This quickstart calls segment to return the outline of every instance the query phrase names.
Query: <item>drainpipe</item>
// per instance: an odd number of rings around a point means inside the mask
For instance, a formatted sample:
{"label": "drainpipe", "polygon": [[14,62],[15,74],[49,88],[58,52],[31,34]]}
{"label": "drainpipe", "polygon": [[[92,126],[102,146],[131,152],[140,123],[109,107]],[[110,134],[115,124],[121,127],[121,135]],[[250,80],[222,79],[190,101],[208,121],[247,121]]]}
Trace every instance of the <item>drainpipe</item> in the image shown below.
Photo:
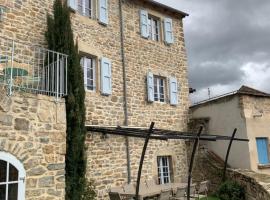
{"label": "drainpipe", "polygon": [[[124,125],[127,126],[128,126],[128,116],[127,97],[127,93],[126,74],[126,63],[125,59],[124,40],[124,25],[122,7],[122,0],[119,0],[119,11],[120,27],[120,31],[121,49],[122,64],[123,72],[123,90],[124,100],[123,104],[124,108]],[[126,147],[127,165],[127,180],[129,184],[131,181],[131,174],[130,159],[130,155],[129,138],[127,137],[125,137]]]}

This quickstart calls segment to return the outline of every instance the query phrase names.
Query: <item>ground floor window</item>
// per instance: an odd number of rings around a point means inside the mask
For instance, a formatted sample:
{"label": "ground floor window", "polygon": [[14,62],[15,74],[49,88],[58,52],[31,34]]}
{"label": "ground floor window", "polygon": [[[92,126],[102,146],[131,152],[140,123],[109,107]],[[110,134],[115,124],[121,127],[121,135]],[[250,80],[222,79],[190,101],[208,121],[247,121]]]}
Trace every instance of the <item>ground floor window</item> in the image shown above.
{"label": "ground floor window", "polygon": [[160,156],[158,157],[157,158],[158,174],[158,178],[159,184],[162,184],[171,183],[172,175],[171,156]]}
{"label": "ground floor window", "polygon": [[24,190],[25,186],[25,172],[21,163],[13,156],[9,154],[4,152],[0,152],[0,200],[24,200],[25,198]]}
{"label": "ground floor window", "polygon": [[268,146],[268,138],[256,138],[257,150],[258,154],[258,158],[259,164],[269,164]]}

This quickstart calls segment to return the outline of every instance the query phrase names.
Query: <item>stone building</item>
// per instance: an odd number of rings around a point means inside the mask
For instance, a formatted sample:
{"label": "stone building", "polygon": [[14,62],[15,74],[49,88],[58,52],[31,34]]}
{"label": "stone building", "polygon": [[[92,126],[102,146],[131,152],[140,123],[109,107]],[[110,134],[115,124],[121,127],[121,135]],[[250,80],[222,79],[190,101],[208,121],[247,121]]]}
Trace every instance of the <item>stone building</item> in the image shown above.
{"label": "stone building", "polygon": [[[186,131],[187,127],[189,103],[188,97],[189,93],[187,74],[187,60],[185,48],[183,28],[183,18],[188,15],[183,12],[151,0],[94,0],[90,1],[82,0],[69,0],[68,4],[72,12],[72,26],[81,57],[81,64],[84,70],[86,97],[86,126],[110,127],[108,126],[148,127],[152,121],[156,123],[155,127],[163,129]],[[22,134],[27,134],[26,142],[30,149],[35,151],[25,159],[20,153],[16,153],[11,150],[11,145],[1,146],[0,153],[4,152],[19,162],[26,179],[26,199],[64,199],[64,179],[63,175],[64,157],[64,141],[65,125],[62,117],[58,123],[59,112],[61,117],[65,108],[54,109],[65,102],[55,103],[43,94],[30,97],[35,103],[44,98],[38,107],[32,111],[36,114],[28,125],[35,128],[24,130]],[[88,132],[86,144],[88,156],[87,177],[94,180],[97,189],[98,199],[108,199],[108,189],[114,186],[118,186],[136,179],[138,165],[143,143],[143,139],[128,138],[109,135],[105,137],[101,134]],[[30,0],[0,0],[0,37],[46,47],[44,35],[46,28],[46,14],[52,12],[53,0],[36,1]],[[187,173],[187,165],[186,146],[184,141],[151,141],[147,152],[142,175],[145,179],[153,178],[161,184],[174,181],[179,182],[185,178]],[[1,116],[1,124],[16,127],[17,118],[31,117],[29,114],[32,102],[22,95],[15,92],[14,96],[8,97],[13,104],[18,104],[16,98],[22,98],[20,111],[4,111],[11,117],[10,121]],[[43,124],[39,116],[38,109],[45,106],[52,107],[50,121]],[[20,137],[20,133],[12,132],[18,140],[12,139],[7,129],[5,135],[2,131],[0,136],[1,142],[16,144]],[[27,164],[35,153],[40,157],[39,163]],[[63,137],[59,143],[53,136],[59,131]],[[22,62],[16,61],[17,66],[23,73],[28,66],[22,68]],[[58,63],[62,64],[61,59],[51,63]],[[25,199],[20,194],[19,199]],[[49,73],[45,69],[45,76]],[[46,160],[47,153],[50,159]]]}
{"label": "stone building", "polygon": [[[269,174],[269,136],[270,98],[270,94],[265,93],[243,85],[239,90],[223,96],[199,103],[191,107],[190,111],[191,113],[191,126],[193,127],[199,124],[203,124],[205,127],[207,132],[231,136],[234,128],[237,128],[236,137],[250,139],[249,143],[235,142],[232,146],[231,152],[228,162],[229,165],[233,168],[249,169],[259,173],[265,173]],[[209,151],[213,152],[224,161],[229,142],[221,142],[209,143],[205,144]]]}

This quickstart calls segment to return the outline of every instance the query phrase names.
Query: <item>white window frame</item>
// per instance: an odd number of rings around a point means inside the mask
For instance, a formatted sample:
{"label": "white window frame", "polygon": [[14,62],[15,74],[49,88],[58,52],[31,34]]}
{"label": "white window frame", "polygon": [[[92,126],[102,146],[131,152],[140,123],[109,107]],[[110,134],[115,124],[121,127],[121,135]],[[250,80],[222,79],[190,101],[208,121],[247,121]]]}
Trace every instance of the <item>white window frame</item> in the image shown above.
{"label": "white window frame", "polygon": [[[159,102],[165,103],[165,87],[166,79],[162,77],[156,76],[154,74],[154,101]],[[162,86],[163,90],[163,94],[160,89],[161,89]],[[163,83],[163,85],[160,84]],[[162,97],[163,95],[163,99]]]}
{"label": "white window frame", "polygon": [[[85,56],[81,58],[81,65],[83,69],[84,79],[85,81],[86,79],[85,88],[88,91],[96,91],[96,59],[92,57],[89,57]],[[88,77],[88,70],[92,70],[92,73],[93,77]],[[93,81],[93,85],[88,85],[88,81],[92,81],[91,80]],[[90,62],[90,66],[88,65],[88,61]]]}
{"label": "white window frame", "polygon": [[[24,168],[22,164],[17,158],[10,154],[5,152],[0,152],[0,160],[7,162],[7,173],[6,171],[7,182],[1,182],[0,185],[6,185],[6,200],[8,200],[8,186],[11,184],[18,183],[18,195],[17,200],[25,200],[25,183],[26,173]],[[9,175],[9,168],[10,164],[14,166],[18,171],[18,181],[8,181]]]}
{"label": "white window frame", "polygon": [[[86,16],[90,18],[93,18],[93,6],[94,8],[93,0],[78,0],[77,3],[77,10],[81,15]],[[86,1],[89,1],[89,8],[86,8]],[[81,10],[79,9],[80,7],[81,9]]]}
{"label": "white window frame", "polygon": [[[170,168],[171,170],[170,162],[171,156],[158,156],[157,159],[158,172],[158,176],[159,184],[164,184],[171,183],[171,173]],[[162,162],[165,161],[165,164]]]}
{"label": "white window frame", "polygon": [[153,40],[154,41],[160,41],[161,31],[160,20],[157,18],[151,15],[148,15],[148,19],[149,33],[149,39]]}

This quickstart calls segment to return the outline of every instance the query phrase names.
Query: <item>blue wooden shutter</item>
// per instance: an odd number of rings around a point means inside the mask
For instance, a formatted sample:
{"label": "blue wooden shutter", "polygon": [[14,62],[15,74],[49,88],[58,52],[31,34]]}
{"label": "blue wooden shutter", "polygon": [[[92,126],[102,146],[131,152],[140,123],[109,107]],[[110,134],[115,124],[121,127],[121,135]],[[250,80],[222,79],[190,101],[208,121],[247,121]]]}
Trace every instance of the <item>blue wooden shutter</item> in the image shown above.
{"label": "blue wooden shutter", "polygon": [[269,163],[268,152],[268,142],[267,138],[256,138],[257,148],[258,154],[259,164],[267,164]]}
{"label": "blue wooden shutter", "polygon": [[99,0],[99,22],[105,25],[107,25],[109,20],[108,17],[108,1],[106,0]]}
{"label": "blue wooden shutter", "polygon": [[169,84],[170,86],[170,104],[173,105],[177,105],[178,103],[178,86],[177,79],[175,78],[170,78]]}
{"label": "blue wooden shutter", "polygon": [[153,102],[154,100],[154,78],[153,73],[149,72],[148,71],[147,78],[147,84],[148,100],[149,102]]}
{"label": "blue wooden shutter", "polygon": [[144,10],[140,10],[140,20],[141,32],[141,36],[144,38],[148,38],[149,36],[149,32],[148,17],[148,12]]}
{"label": "blue wooden shutter", "polygon": [[71,9],[76,11],[77,9],[77,0],[68,0],[68,5]]}
{"label": "blue wooden shutter", "polygon": [[169,18],[165,18],[164,21],[164,37],[165,43],[169,44],[173,44],[174,43],[173,28],[173,24],[172,19]]}
{"label": "blue wooden shutter", "polygon": [[112,93],[112,89],[111,72],[111,61],[107,58],[102,58],[101,61],[101,93],[104,95],[109,95]]}

